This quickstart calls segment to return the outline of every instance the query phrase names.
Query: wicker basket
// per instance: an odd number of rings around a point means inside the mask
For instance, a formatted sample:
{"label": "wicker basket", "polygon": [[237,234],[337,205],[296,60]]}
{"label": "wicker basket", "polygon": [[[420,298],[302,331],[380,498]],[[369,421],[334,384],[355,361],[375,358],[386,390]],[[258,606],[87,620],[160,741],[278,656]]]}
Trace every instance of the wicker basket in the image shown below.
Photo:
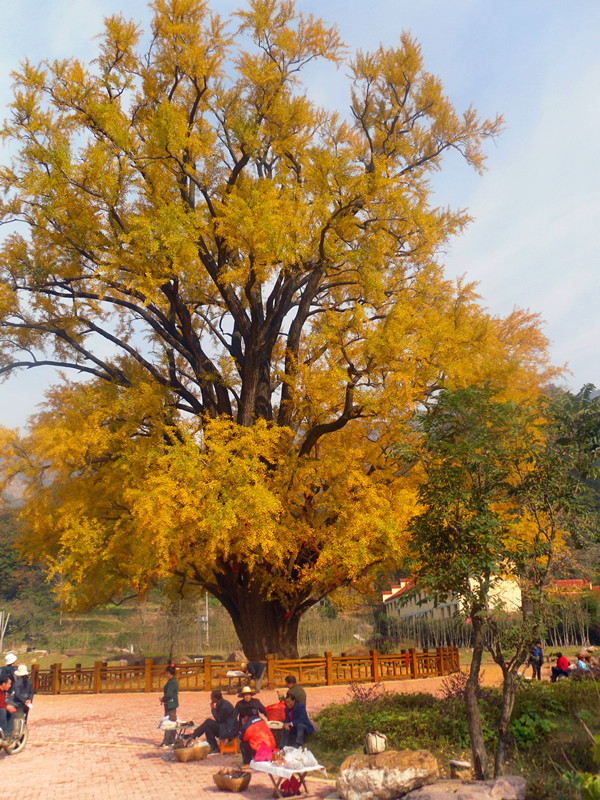
{"label": "wicker basket", "polygon": [[245,790],[249,785],[251,778],[251,773],[248,771],[244,771],[228,768],[224,768],[213,774],[213,779],[218,788],[225,791],[239,792]]}
{"label": "wicker basket", "polygon": [[204,744],[198,745],[192,743],[185,747],[175,748],[174,751],[175,756],[178,761],[184,763],[195,761],[203,760],[207,757],[210,747]]}

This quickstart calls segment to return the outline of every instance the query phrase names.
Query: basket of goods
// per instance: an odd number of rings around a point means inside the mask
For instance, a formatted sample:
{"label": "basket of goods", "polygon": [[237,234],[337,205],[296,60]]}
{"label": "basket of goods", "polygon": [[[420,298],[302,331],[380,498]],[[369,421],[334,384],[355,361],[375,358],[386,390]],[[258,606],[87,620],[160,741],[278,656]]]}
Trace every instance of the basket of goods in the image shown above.
{"label": "basket of goods", "polygon": [[249,785],[251,778],[251,772],[229,767],[225,767],[213,774],[213,779],[218,788],[225,791],[239,792],[245,790]]}
{"label": "basket of goods", "polygon": [[196,743],[190,740],[178,747],[176,742],[174,749],[175,758],[180,762],[185,763],[194,761],[205,760],[211,747],[206,743]]}

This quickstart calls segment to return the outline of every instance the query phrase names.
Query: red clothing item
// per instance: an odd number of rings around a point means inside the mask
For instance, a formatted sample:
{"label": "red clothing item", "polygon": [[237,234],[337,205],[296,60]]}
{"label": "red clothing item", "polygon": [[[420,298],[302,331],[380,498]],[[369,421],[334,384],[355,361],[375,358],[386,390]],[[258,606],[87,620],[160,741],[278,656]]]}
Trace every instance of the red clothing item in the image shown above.
{"label": "red clothing item", "polygon": [[568,659],[564,656],[561,656],[557,661],[557,668],[563,671],[567,671],[569,667],[569,663]]}
{"label": "red clothing item", "polygon": [[275,740],[272,731],[263,719],[248,726],[244,734],[243,740],[248,743],[251,748],[256,752],[261,744],[265,744],[269,749],[274,750],[276,746]]}
{"label": "red clothing item", "polygon": [[7,705],[6,698],[7,692],[3,690],[0,689],[0,709],[5,708],[3,709],[7,709]]}

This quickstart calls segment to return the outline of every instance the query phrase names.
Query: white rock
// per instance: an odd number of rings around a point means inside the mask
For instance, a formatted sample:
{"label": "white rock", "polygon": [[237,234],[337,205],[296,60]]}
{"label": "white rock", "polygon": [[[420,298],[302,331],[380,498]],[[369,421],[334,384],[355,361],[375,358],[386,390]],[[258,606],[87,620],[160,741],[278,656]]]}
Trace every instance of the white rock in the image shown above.
{"label": "white rock", "polygon": [[341,765],[336,783],[337,791],[344,800],[396,800],[412,790],[435,781],[438,776],[438,767],[436,759],[427,751],[396,751],[392,750],[373,755],[354,755],[347,758]]}

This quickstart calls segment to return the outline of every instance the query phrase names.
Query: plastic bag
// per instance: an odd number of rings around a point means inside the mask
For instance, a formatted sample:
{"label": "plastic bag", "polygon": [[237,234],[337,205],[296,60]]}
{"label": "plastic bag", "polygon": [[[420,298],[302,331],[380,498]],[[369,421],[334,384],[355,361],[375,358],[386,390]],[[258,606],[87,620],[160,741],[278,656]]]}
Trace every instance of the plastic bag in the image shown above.
{"label": "plastic bag", "polygon": [[266,743],[261,742],[258,748],[254,757],[255,762],[259,762],[271,761],[273,753]]}
{"label": "plastic bag", "polygon": [[266,716],[269,721],[278,721],[283,722],[285,719],[285,702],[280,702],[266,706]]}
{"label": "plastic bag", "polygon": [[296,748],[288,746],[282,749],[285,757],[285,767],[289,769],[299,769],[310,768],[319,766],[318,762],[312,752],[304,748]]}

